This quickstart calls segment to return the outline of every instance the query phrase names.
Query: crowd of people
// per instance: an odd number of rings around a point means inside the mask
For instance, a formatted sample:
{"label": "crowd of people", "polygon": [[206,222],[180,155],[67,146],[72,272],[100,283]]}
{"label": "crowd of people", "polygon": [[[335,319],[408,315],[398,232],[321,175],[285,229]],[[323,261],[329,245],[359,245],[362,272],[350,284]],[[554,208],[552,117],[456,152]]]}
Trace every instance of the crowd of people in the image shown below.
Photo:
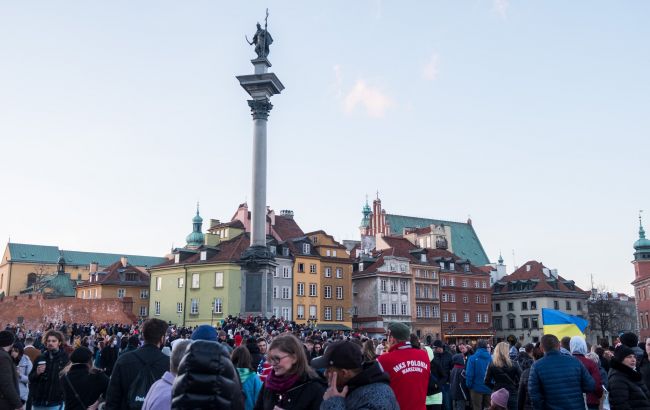
{"label": "crowd of people", "polygon": [[492,347],[485,339],[466,344],[448,345],[437,339],[427,346],[404,323],[392,322],[381,340],[352,332],[325,332],[274,317],[270,319],[229,317],[216,326],[178,327],[154,318],[134,325],[52,324],[35,331],[9,324],[0,334],[0,409],[144,409],[148,410],[185,409],[289,410],[294,409],[460,410],[587,409],[650,409],[650,339],[640,344],[634,333],[622,334],[614,346],[588,346],[583,337],[576,336],[559,340],[555,335],[544,335],[539,343],[523,345],[501,342]]}

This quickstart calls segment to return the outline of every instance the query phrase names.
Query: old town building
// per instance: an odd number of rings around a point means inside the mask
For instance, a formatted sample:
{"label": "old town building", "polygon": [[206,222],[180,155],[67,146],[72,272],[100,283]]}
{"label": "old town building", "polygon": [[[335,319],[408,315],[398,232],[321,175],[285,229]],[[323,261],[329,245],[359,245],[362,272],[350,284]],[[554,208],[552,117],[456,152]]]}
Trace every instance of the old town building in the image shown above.
{"label": "old town building", "polygon": [[637,312],[638,316],[639,336],[642,341],[650,336],[650,240],[646,238],[641,219],[639,217],[639,238],[634,244],[634,258],[633,262],[635,273],[635,277],[632,283],[635,290]]}

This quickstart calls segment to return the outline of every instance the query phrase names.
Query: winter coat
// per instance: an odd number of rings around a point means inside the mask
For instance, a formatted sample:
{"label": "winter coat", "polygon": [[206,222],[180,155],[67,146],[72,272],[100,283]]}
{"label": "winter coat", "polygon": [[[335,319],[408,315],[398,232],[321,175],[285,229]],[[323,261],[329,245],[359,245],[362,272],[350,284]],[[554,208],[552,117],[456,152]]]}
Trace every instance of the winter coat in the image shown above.
{"label": "winter coat", "polygon": [[346,397],[333,397],[323,401],[320,406],[320,410],[400,410],[395,397],[390,385],[389,376],[383,371],[377,362],[365,363],[361,373],[349,380],[347,384],[348,389],[348,393]]}
{"label": "winter coat", "polygon": [[244,410],[244,399],[238,374],[230,359],[227,349],[218,342],[202,340],[196,340],[189,345],[179,367],[178,374],[174,382],[173,388],[172,409],[221,409]]}
{"label": "winter coat", "polygon": [[644,382],[640,373],[614,359],[610,360],[609,385],[609,401],[611,410],[650,410],[650,394]]}
{"label": "winter coat", "polygon": [[21,408],[22,405],[19,393],[18,378],[16,367],[12,358],[8,352],[2,348],[0,348],[0,409],[12,409],[10,410]]}
{"label": "winter coat", "polygon": [[464,366],[460,365],[454,365],[451,371],[450,384],[450,394],[451,400],[455,401],[459,400],[470,401],[470,396],[469,391],[466,385],[466,374]]}
{"label": "winter coat", "polygon": [[466,384],[469,389],[481,394],[491,394],[491,389],[485,385],[485,376],[489,365],[491,361],[491,357],[486,348],[479,348],[468,360],[466,366]]}
{"label": "winter coat", "polygon": [[561,353],[556,349],[545,353],[544,357],[534,363],[531,369],[528,382],[528,394],[535,410],[584,410],[585,406],[583,393],[592,392],[595,387],[595,382],[581,362],[572,357]]}
{"label": "winter coat", "polygon": [[[378,362],[390,378],[390,385],[394,393],[399,404],[400,408],[412,410],[425,410],[426,395],[430,376],[430,365],[427,353],[423,350],[414,348],[408,342],[402,342],[395,345],[391,346],[388,353],[385,353],[378,358]],[[447,354],[451,361],[451,355]]]}
{"label": "winter coat", "polygon": [[532,366],[532,365],[534,361],[533,360],[528,353],[524,352],[518,352],[518,357],[517,355],[516,361],[520,368],[522,372]]}
{"label": "winter coat", "polygon": [[169,372],[165,372],[160,380],[156,381],[150,388],[143,403],[142,410],[152,410],[169,409],[171,408],[172,388],[175,378],[173,374]]}
{"label": "winter coat", "polygon": [[[35,363],[29,376],[31,394],[33,406],[53,406],[63,403],[64,399],[59,377],[60,373],[69,361],[68,356],[61,348],[55,352],[47,351],[38,358]],[[46,361],[46,368],[45,372],[39,375],[37,373],[38,363],[42,361]]]}
{"label": "winter coat", "polygon": [[115,346],[109,345],[111,346],[106,346],[101,350],[100,355],[100,363],[101,367],[106,373],[106,374],[110,376],[115,365],[118,357],[118,348]]}
{"label": "winter coat", "polygon": [[262,387],[262,383],[257,373],[250,370],[246,368],[237,368],[239,375],[244,396],[246,410],[252,410],[254,407]]}
{"label": "winter coat", "polygon": [[263,387],[261,392],[255,405],[254,410],[273,410],[276,405],[285,410],[319,410],[326,387],[324,382],[318,378],[311,378],[305,373],[293,387],[289,389],[283,394],[279,394]]}
{"label": "winter coat", "polygon": [[439,364],[442,369],[444,377],[439,381],[440,385],[449,383],[450,375],[451,370],[453,366],[452,361],[452,356],[450,352],[445,350],[441,353],[434,353],[434,360]]}
{"label": "winter coat", "polygon": [[[61,384],[64,394],[66,410],[84,410],[97,401],[100,396],[105,395],[109,382],[109,378],[105,373],[98,371],[91,371],[86,364],[73,364],[70,368],[67,374],[61,377]],[[83,405],[78,400],[68,382],[72,385]]]}
{"label": "winter coat", "polygon": [[21,400],[27,401],[29,392],[29,375],[33,367],[33,364],[28,356],[23,355],[18,363],[17,367],[19,374],[19,391]]}
{"label": "winter coat", "polygon": [[129,353],[121,355],[115,364],[111,375],[106,397],[106,410],[121,409],[128,408],[128,392],[131,385],[135,380],[143,366],[148,366],[156,380],[160,379],[165,372],[169,370],[169,357],[162,353],[157,346],[150,344],[145,344],[143,347]]}
{"label": "winter coat", "polygon": [[529,376],[531,369],[530,367],[522,372],[518,389],[517,402],[517,406],[518,410],[532,410],[533,408],[532,404],[530,400],[530,396],[528,393],[528,384]]}
{"label": "winter coat", "polygon": [[642,376],[644,383],[650,392],[650,361],[647,356],[644,356],[644,357],[641,362],[638,369]]}
{"label": "winter coat", "polygon": [[516,362],[513,362],[513,366],[498,367],[491,363],[488,367],[485,378],[485,385],[495,391],[504,388],[509,392],[508,407],[509,410],[517,410],[517,392],[521,375],[521,371]]}
{"label": "winter coat", "polygon": [[593,379],[594,379],[595,385],[594,391],[587,394],[587,404],[590,406],[599,406],[601,398],[603,394],[603,383],[600,375],[599,366],[591,360],[587,358],[583,355],[574,353],[574,357],[580,361],[585,367]]}

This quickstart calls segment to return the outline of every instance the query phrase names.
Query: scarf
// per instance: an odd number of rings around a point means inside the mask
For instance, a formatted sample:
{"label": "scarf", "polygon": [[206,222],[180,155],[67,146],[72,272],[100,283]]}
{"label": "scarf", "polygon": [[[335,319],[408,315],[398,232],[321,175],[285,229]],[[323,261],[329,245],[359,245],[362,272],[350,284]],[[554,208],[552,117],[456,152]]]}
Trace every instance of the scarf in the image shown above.
{"label": "scarf", "polygon": [[292,375],[278,376],[273,369],[266,379],[264,387],[269,390],[279,393],[283,393],[295,385],[298,380],[299,380],[300,376],[296,374]]}

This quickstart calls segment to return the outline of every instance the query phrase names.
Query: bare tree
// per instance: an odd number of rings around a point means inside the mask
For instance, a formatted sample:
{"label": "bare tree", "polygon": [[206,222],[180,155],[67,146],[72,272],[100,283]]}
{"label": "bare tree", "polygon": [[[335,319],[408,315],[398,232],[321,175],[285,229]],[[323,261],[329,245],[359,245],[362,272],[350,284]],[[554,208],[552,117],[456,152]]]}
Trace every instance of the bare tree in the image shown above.
{"label": "bare tree", "polygon": [[600,333],[602,339],[608,339],[608,336],[615,336],[624,331],[632,331],[635,318],[635,313],[629,309],[627,298],[624,300],[619,294],[610,292],[602,285],[592,290],[592,294],[588,302],[589,316],[589,321],[591,329]]}

